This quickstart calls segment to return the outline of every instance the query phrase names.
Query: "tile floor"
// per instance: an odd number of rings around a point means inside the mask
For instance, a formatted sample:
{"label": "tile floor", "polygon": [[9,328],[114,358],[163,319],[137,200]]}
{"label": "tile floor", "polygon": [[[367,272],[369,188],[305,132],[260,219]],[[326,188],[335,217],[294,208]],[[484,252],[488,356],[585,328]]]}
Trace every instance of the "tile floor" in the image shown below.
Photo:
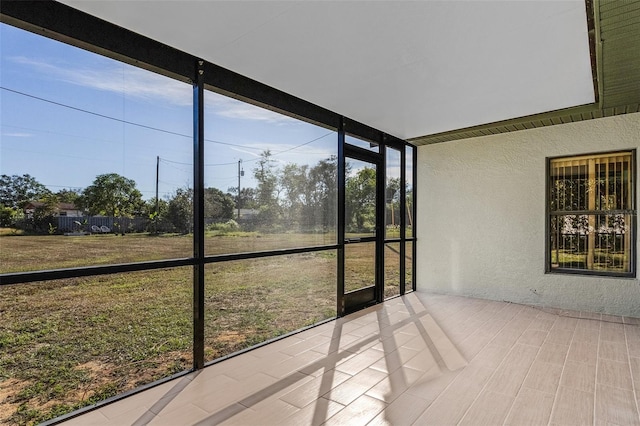
{"label": "tile floor", "polygon": [[413,293],[276,342],[151,389],[68,421],[65,425],[366,425],[455,425],[640,425],[640,319],[533,307],[469,298],[418,293]]}

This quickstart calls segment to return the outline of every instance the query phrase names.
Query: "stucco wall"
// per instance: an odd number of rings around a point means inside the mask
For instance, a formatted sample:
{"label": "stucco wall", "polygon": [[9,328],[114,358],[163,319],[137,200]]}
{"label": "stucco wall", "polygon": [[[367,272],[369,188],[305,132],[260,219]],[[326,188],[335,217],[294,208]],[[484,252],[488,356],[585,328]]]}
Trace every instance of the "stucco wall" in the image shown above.
{"label": "stucco wall", "polygon": [[640,146],[640,113],[626,115],[418,147],[417,289],[538,305],[640,317],[640,285],[638,279],[626,279],[545,273],[545,162],[547,157],[636,148]]}

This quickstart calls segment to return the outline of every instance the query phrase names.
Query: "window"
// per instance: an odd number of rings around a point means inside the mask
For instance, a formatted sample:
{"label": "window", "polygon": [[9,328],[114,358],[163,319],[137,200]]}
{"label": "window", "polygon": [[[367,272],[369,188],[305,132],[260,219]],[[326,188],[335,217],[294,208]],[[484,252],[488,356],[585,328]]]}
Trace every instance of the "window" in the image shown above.
{"label": "window", "polygon": [[635,276],[635,174],[635,151],[620,152],[550,159],[548,164],[549,176],[548,205],[548,239],[547,272],[572,272],[619,276]]}

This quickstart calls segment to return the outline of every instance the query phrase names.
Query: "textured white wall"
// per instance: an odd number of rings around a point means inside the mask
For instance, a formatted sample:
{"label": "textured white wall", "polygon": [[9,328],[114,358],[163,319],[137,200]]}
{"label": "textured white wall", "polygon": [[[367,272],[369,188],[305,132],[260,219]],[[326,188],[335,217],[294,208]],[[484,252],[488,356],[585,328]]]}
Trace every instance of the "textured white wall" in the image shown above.
{"label": "textured white wall", "polygon": [[640,317],[640,284],[638,280],[561,274],[545,274],[545,157],[638,148],[640,144],[640,113],[619,116],[418,147],[418,231],[417,288],[422,290],[570,309]]}

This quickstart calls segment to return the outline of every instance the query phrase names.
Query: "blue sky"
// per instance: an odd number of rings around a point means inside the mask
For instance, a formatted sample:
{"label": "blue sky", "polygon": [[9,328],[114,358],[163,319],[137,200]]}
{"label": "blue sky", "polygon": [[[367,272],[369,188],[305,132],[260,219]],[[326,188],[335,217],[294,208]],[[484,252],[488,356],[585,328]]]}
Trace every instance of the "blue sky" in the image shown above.
{"label": "blue sky", "polygon": [[[192,186],[192,89],[190,85],[0,23],[0,174],[30,174],[53,191],[65,188],[85,188],[101,173],[117,173],[134,180],[146,200],[155,196],[156,157],[160,156],[160,198],[170,196],[177,188]],[[237,186],[237,161],[243,160],[242,187],[255,186],[252,171],[261,152],[269,148],[279,166],[290,162],[313,165],[337,152],[337,136],[335,132],[210,92],[205,93],[205,184],[223,190]]]}

